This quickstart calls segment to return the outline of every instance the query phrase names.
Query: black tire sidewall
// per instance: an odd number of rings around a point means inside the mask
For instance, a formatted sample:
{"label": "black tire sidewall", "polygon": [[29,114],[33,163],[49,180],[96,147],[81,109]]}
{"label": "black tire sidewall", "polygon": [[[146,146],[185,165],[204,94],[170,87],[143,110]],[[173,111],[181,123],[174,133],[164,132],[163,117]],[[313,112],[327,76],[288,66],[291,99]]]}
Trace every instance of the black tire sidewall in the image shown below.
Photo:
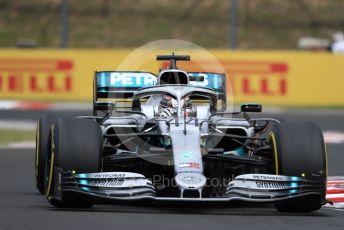
{"label": "black tire sidewall", "polygon": [[98,172],[101,170],[102,154],[102,134],[99,125],[92,120],[72,118],[62,119],[60,117],[57,121],[55,144],[55,166],[60,168],[64,171],[73,170],[79,173],[89,173]]}
{"label": "black tire sidewall", "polygon": [[35,166],[35,170],[36,186],[40,193],[44,194],[45,183],[46,171],[46,167],[48,155],[50,151],[50,136],[49,138],[51,126],[55,124],[57,119],[53,116],[49,115],[43,115],[39,120],[37,124],[36,135],[36,143]]}
{"label": "black tire sidewall", "polygon": [[[103,141],[102,134],[100,127],[97,123],[91,120],[72,118],[63,118],[65,119],[58,118],[53,137],[54,145],[54,167],[60,168],[64,171],[74,171],[78,173],[95,173],[101,171],[102,155],[102,145]],[[70,192],[63,192],[61,201],[53,199],[49,200],[52,205],[59,207],[86,208],[91,207],[94,202],[93,198],[81,194]]]}
{"label": "black tire sidewall", "polygon": [[319,209],[325,200],[326,192],[327,166],[326,149],[322,132],[320,128],[316,124],[308,122],[288,122],[280,124],[273,129],[273,133],[275,140],[274,147],[278,151],[275,154],[276,174],[288,176],[305,176],[306,178],[310,178],[314,175],[320,175],[320,180],[322,184],[321,197],[310,197],[303,199],[301,198],[293,201],[281,202],[275,205],[279,211],[289,211],[304,212],[313,211]]}
{"label": "black tire sidewall", "polygon": [[312,174],[320,173],[326,175],[326,164],[325,147],[322,132],[319,127],[312,123],[298,123],[283,123],[276,127],[273,132],[276,139],[277,155],[279,174],[290,176],[301,176],[304,172],[308,177]]}

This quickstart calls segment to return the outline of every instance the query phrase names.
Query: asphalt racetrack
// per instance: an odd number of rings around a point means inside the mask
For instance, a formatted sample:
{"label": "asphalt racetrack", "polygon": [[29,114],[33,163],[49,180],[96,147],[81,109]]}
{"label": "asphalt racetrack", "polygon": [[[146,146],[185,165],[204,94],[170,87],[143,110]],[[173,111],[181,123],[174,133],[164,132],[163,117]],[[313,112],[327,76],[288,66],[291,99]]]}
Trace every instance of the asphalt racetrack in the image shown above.
{"label": "asphalt racetrack", "polygon": [[[183,229],[263,229],[267,230],[272,229],[344,229],[344,209],[337,209],[324,207],[319,211],[305,214],[279,213],[270,205],[249,206],[233,205],[213,205],[207,206],[130,204],[96,205],[91,209],[82,210],[74,209],[58,209],[50,206],[44,197],[39,194],[35,187],[34,180],[34,149],[0,149],[0,230],[21,229],[88,229],[172,229],[176,230]],[[284,114],[276,114],[268,115],[275,117],[281,117],[286,121],[297,120],[312,121],[317,123],[325,131],[330,130],[344,132],[343,112],[316,113],[310,112]],[[327,144],[328,151],[329,171],[330,176],[339,176],[344,175],[344,154],[343,149],[344,143]],[[35,111],[0,111],[0,119],[34,120],[40,116],[41,112]],[[76,114],[80,115],[80,112],[60,112],[63,117]]]}

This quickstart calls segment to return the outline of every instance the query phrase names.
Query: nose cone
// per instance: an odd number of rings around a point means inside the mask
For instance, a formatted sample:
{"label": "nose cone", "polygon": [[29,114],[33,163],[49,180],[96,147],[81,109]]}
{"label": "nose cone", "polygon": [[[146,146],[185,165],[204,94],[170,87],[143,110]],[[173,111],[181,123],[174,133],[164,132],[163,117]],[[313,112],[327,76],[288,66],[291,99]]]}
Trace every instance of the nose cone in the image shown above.
{"label": "nose cone", "polygon": [[183,173],[176,175],[175,179],[176,183],[181,190],[189,190],[187,189],[196,190],[200,190],[204,187],[206,183],[206,179],[204,175],[196,173]]}

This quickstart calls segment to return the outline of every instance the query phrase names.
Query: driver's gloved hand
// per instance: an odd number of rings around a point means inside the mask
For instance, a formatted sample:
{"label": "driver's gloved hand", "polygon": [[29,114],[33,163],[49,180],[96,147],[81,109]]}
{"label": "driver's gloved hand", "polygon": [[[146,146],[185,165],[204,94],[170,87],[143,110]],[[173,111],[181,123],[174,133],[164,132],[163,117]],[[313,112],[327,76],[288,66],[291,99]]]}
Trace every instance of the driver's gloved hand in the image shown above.
{"label": "driver's gloved hand", "polygon": [[177,111],[175,108],[166,108],[161,112],[160,116],[164,118],[170,117],[174,117],[172,116],[176,115]]}

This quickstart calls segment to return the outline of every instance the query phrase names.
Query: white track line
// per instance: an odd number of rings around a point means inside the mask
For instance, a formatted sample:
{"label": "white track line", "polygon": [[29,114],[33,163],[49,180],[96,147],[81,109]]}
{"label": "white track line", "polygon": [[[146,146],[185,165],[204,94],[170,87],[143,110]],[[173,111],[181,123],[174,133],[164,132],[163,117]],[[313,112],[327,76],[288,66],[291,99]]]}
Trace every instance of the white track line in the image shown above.
{"label": "white track line", "polygon": [[18,130],[26,130],[30,131],[35,130],[37,125],[37,121],[28,121],[16,120],[12,120],[8,119],[10,120],[0,120],[0,129]]}
{"label": "white track line", "polygon": [[34,149],[35,147],[35,141],[25,141],[21,142],[11,143],[1,146],[0,145],[0,149],[4,150],[9,149]]}
{"label": "white track line", "polygon": [[344,132],[340,131],[326,130],[328,131],[323,131],[324,138],[326,143],[329,144],[340,144],[344,143]]}

